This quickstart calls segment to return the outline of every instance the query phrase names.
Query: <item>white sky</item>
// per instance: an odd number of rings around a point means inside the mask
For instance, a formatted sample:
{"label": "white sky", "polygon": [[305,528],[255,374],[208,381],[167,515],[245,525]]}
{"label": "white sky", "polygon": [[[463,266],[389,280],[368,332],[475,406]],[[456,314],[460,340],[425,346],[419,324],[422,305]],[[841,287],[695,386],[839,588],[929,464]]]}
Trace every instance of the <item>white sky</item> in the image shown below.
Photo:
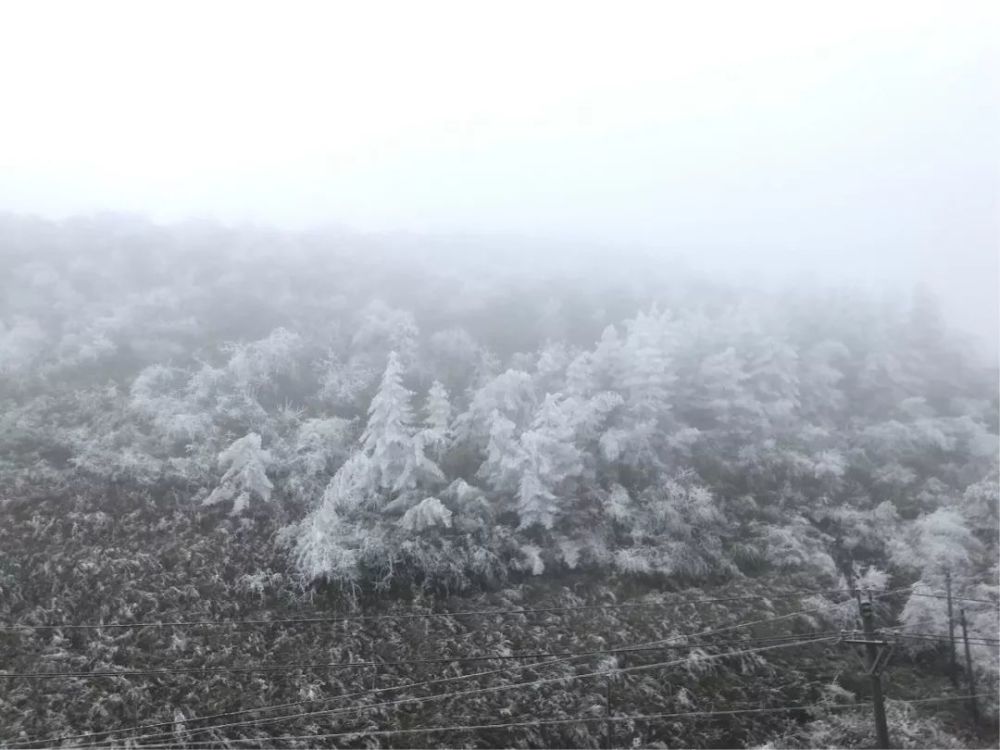
{"label": "white sky", "polygon": [[97,210],[139,211],[163,220],[195,215],[297,226],[332,222],[364,230],[496,232],[629,243],[698,254],[711,267],[927,282],[940,293],[955,320],[993,342],[997,339],[1000,141],[997,70],[998,2],[606,2],[272,2],[10,2],[0,4],[0,209],[59,215]]}

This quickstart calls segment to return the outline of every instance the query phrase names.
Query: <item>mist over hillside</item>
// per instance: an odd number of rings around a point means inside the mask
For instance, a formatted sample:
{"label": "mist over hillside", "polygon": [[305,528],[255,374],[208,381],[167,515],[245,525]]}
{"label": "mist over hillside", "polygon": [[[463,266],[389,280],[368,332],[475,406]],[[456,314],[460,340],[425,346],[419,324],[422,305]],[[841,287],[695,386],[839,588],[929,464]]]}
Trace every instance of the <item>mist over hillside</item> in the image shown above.
{"label": "mist over hillside", "polygon": [[[603,606],[625,591],[642,592],[649,607],[704,591],[761,599],[811,591],[812,627],[845,627],[854,600],[837,593],[859,587],[887,597],[880,616],[904,634],[946,632],[945,575],[957,596],[988,603],[998,600],[998,374],[996,364],[944,319],[926,290],[898,296],[831,284],[766,287],[710,276],[682,263],[629,251],[551,249],[487,239],[360,235],[340,230],[297,232],[196,222],[160,226],[135,217],[106,215],[57,222],[7,214],[0,226],[0,496],[5,517],[1,615],[6,623],[107,622],[310,614],[417,611],[427,602],[463,600],[454,607]],[[125,644],[103,635],[68,645],[56,637],[11,634],[12,671],[122,669],[128,664],[228,665],[185,641]],[[693,746],[773,741],[793,747],[866,740],[867,721],[847,711],[830,726],[821,713],[789,726],[764,715],[747,724],[634,729],[635,742],[678,742]],[[118,694],[86,681],[77,703],[13,687],[0,702],[5,724],[23,739],[87,731],[97,740],[129,720],[123,706],[97,716],[85,708]],[[247,687],[221,674],[215,687],[188,674],[130,699],[145,721],[245,708]],[[948,666],[937,640],[908,640],[898,668],[915,677],[908,698],[933,692],[926,667],[945,681]],[[976,673],[990,685],[997,680],[996,607],[969,605]],[[939,713],[904,722],[908,746],[973,742],[960,718]],[[829,699],[828,650],[796,680],[772,689],[783,704]],[[680,620],[655,621],[637,616],[605,623],[634,641],[676,632]],[[334,646],[290,635],[263,649],[267,661],[298,660]],[[270,700],[356,689],[346,683],[275,683],[266,689]],[[420,640],[393,630],[384,635],[400,663],[391,680],[406,680]],[[545,649],[549,631],[527,626],[504,632],[508,648]],[[619,700],[635,711],[657,696],[637,677],[621,678]],[[564,735],[517,742],[594,746],[602,734],[568,727]],[[723,695],[711,680],[716,672],[688,671],[687,690]],[[574,649],[602,648],[582,619],[569,632]],[[477,634],[437,639],[457,659]],[[749,684],[732,675],[730,703],[746,700]],[[795,663],[777,654],[759,658],[778,674]],[[299,724],[301,732],[352,730],[349,724]],[[270,743],[278,736],[263,726],[236,735]],[[364,653],[374,642],[357,632],[344,642]],[[427,706],[422,721],[449,723]],[[672,710],[685,710],[684,691],[673,697]],[[503,706],[486,701],[477,716]]]}
{"label": "mist over hillside", "polygon": [[1000,6],[990,0],[793,2],[409,2],[36,0],[6,5],[0,19],[0,749],[540,747],[990,748],[1000,737],[1000,279],[996,210],[1000,202]]}

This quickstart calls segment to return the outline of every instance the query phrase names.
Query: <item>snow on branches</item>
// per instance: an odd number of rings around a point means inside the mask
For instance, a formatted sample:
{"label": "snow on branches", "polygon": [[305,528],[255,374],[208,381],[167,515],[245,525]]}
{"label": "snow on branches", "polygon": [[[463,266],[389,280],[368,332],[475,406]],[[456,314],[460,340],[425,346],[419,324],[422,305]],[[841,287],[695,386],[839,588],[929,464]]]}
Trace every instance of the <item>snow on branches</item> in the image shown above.
{"label": "snow on branches", "polygon": [[255,433],[251,433],[234,442],[218,456],[218,465],[226,471],[219,484],[202,502],[205,507],[232,501],[231,515],[239,515],[247,509],[254,498],[265,504],[270,501],[273,486],[266,473],[267,467],[271,461],[270,453],[261,448],[261,436]]}

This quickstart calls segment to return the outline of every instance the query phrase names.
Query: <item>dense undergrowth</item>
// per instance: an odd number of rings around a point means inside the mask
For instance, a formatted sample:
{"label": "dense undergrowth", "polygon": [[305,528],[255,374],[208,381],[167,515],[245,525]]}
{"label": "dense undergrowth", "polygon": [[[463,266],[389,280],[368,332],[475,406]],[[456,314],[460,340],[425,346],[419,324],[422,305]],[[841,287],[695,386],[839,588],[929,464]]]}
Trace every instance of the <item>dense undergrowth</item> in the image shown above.
{"label": "dense undergrowth", "polygon": [[[837,710],[836,704],[866,700],[868,688],[860,660],[846,645],[828,642],[784,648],[785,640],[754,640],[832,631],[856,625],[856,606],[848,596],[795,594],[816,585],[807,576],[749,578],[692,589],[677,581],[577,573],[509,581],[493,590],[454,596],[414,589],[349,598],[333,586],[306,587],[271,544],[253,543],[278,530],[274,521],[241,522],[212,511],[191,512],[182,501],[122,492],[101,496],[42,501],[8,510],[0,535],[3,551],[1,621],[22,624],[222,621],[526,609],[644,602],[652,607],[538,613],[218,627],[181,626],[126,629],[3,631],[5,672],[110,672],[152,669],[282,667],[281,671],[260,673],[204,672],[121,676],[6,679],[0,698],[4,742],[35,740],[45,747],[61,736],[95,732],[87,741],[124,744],[126,735],[102,732],[147,724],[165,724],[140,734],[167,733],[147,740],[183,744],[174,730],[482,688],[499,688],[520,682],[677,660],[671,667],[619,674],[610,679],[611,712],[630,715],[818,704],[827,707],[784,713],[614,723],[614,746],[727,747],[772,743],[780,747],[868,746],[872,732],[869,710]],[[364,711],[207,731],[192,739],[218,742],[253,737],[267,746],[314,747],[318,740],[279,741],[278,737],[382,728],[445,726],[605,716],[610,680],[600,677]],[[501,746],[606,746],[606,725],[594,723],[379,737],[346,736],[324,741],[346,747]],[[988,742],[988,728],[976,738],[963,705],[892,707],[893,733],[902,747],[965,747]],[[897,700],[957,695],[949,687],[943,650],[898,653],[887,677],[886,694]],[[534,665],[546,659],[396,664],[408,660],[600,651],[778,616],[803,608],[808,614],[670,644],[676,646],[612,657],[600,654],[548,666]],[[880,624],[894,624],[904,600],[897,596],[876,601]],[[288,665],[358,662],[383,662],[378,668],[285,670]],[[286,710],[241,714],[197,722],[198,718],[261,706],[299,702]],[[484,677],[406,689],[407,684],[494,670]],[[709,661],[697,657],[781,645],[781,649]],[[758,596],[700,605],[694,599]],[[331,699],[358,691],[364,694],[341,702]]]}

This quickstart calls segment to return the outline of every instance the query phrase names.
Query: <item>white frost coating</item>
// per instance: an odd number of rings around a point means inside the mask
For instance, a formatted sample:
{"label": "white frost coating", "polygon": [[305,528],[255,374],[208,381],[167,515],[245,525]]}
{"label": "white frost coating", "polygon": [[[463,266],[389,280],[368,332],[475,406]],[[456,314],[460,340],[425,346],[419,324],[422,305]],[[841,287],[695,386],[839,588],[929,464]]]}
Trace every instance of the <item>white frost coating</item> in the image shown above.
{"label": "white frost coating", "polygon": [[565,538],[561,538],[557,540],[557,545],[559,549],[562,560],[568,568],[575,569],[579,563],[582,549],[582,544],[576,541]]}
{"label": "white frost coating", "polygon": [[671,345],[669,315],[658,311],[654,308],[650,313],[641,312],[627,323],[627,335],[624,346],[626,368],[623,381],[626,402],[630,411],[637,420],[643,421],[659,419],[668,410],[671,391],[675,378],[672,374],[669,349]]}
{"label": "white frost coating", "polygon": [[609,517],[617,521],[622,522],[629,521],[633,512],[632,505],[632,501],[626,489],[619,484],[614,484],[606,502],[605,510]]}
{"label": "white frost coating", "polygon": [[295,555],[300,568],[309,578],[327,578],[344,582],[356,580],[358,573],[357,565],[359,541],[353,533],[351,528],[345,524],[335,510],[327,506],[323,513],[314,513],[302,522],[295,545]]}
{"label": "white frost coating", "polygon": [[424,410],[426,427],[421,433],[424,446],[433,455],[438,459],[444,453],[452,438],[452,409],[447,391],[440,381],[435,380],[430,387],[425,404]]}
{"label": "white frost coating", "polygon": [[419,532],[427,528],[435,526],[442,526],[449,529],[452,524],[452,512],[443,505],[440,500],[434,497],[428,497],[406,512],[399,521],[399,525],[408,531]]}
{"label": "white frost coating", "polygon": [[470,485],[462,479],[457,479],[450,484],[446,490],[447,494],[452,497],[461,505],[465,505],[482,500],[483,495],[483,491],[477,487]]}
{"label": "white frost coating", "polygon": [[477,477],[481,479],[489,486],[499,492],[514,492],[518,486],[523,463],[523,457],[516,435],[516,428],[513,422],[502,415],[498,410],[494,410],[490,417],[489,437],[485,452],[486,458],[477,472]]}
{"label": "white frost coating", "polygon": [[394,492],[412,491],[421,486],[427,486],[437,484],[443,484],[446,480],[445,476],[435,462],[426,455],[428,436],[423,430],[412,437],[406,451],[402,468],[392,488]]}
{"label": "white frost coating", "polygon": [[270,502],[273,486],[266,474],[266,470],[271,461],[270,452],[261,449],[261,437],[256,433],[251,433],[235,441],[217,457],[219,465],[226,470],[219,484],[203,502],[204,507],[231,501],[235,502],[231,514],[238,515],[248,507],[251,499],[255,497],[265,503]]}
{"label": "white frost coating", "polygon": [[412,393],[402,385],[403,369],[398,355],[394,351],[389,354],[387,365],[378,391],[372,401],[368,411],[369,419],[361,438],[363,450],[371,458],[376,485],[382,489],[392,489],[403,476],[412,450],[413,418],[410,402]]}
{"label": "white frost coating", "polygon": [[921,571],[923,579],[942,575],[948,569],[954,575],[969,568],[982,547],[981,543],[973,536],[965,520],[958,511],[948,508],[941,508],[918,519],[905,540],[897,540],[891,550],[893,559],[897,564]]}
{"label": "white frost coating", "polygon": [[474,392],[468,410],[456,420],[455,429],[459,440],[475,442],[484,445],[489,437],[491,425],[496,421],[492,414],[497,412],[516,427],[522,428],[529,419],[536,403],[532,380],[529,374],[519,370],[509,369],[491,380]]}
{"label": "white frost coating", "polygon": [[287,371],[295,359],[294,355],[302,342],[300,336],[283,328],[277,328],[264,339],[246,344],[236,344],[229,347],[231,356],[226,368],[241,387],[250,388],[267,383],[275,374]]}
{"label": "white frost coating", "polygon": [[321,505],[317,512],[322,513],[326,510],[347,512],[374,503],[375,494],[373,488],[373,471],[371,462],[365,454],[359,451],[353,454],[341,467],[330,481],[324,492]]}
{"label": "white frost coating", "polygon": [[407,543],[400,533],[413,535],[434,527],[451,528],[452,512],[436,497],[428,497],[418,502],[421,493],[445,485],[446,477],[428,453],[429,444],[435,440],[434,427],[447,429],[442,388],[432,388],[434,426],[419,431],[415,426],[410,403],[412,394],[403,384],[403,368],[399,355],[390,351],[380,386],[369,407],[369,419],[360,440],[361,444],[332,477],[318,506],[303,522],[296,541],[296,552],[300,565],[311,576],[352,582],[357,576],[359,561],[363,555],[380,555]]}
{"label": "white frost coating", "polygon": [[810,533],[811,527],[803,518],[793,518],[786,526],[771,526],[766,528],[765,535],[767,546],[766,554],[768,561],[780,568],[799,570],[810,570],[836,577],[836,565],[831,557]]}
{"label": "white frost coating", "polygon": [[348,449],[351,421],[341,418],[333,417],[308,419],[301,423],[295,436],[294,451],[302,470],[309,476],[315,476],[326,470],[330,463],[344,456]]}
{"label": "white frost coating", "polygon": [[531,571],[532,575],[541,575],[545,569],[545,565],[542,559],[541,550],[537,545],[529,544],[525,544],[520,546],[520,550],[525,560],[525,568]]}
{"label": "white frost coating", "polygon": [[569,479],[579,476],[583,471],[583,457],[575,442],[576,430],[573,421],[574,414],[575,400],[559,398],[550,394],[539,408],[529,430],[522,435],[520,442],[524,468],[519,485],[517,499],[522,528],[537,524],[551,529],[560,509],[559,497],[561,485]]}

